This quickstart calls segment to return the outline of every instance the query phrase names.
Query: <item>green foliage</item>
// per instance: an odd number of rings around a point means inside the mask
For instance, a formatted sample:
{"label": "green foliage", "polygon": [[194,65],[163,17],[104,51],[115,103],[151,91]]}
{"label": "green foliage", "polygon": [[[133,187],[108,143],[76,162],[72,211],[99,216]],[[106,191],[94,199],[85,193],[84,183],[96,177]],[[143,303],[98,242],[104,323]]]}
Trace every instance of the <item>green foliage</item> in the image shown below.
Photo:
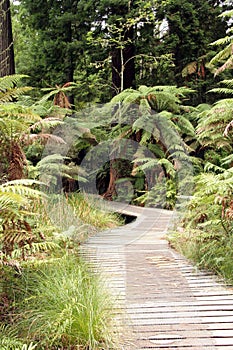
{"label": "green foliage", "polygon": [[165,111],[177,112],[180,110],[181,98],[183,98],[187,95],[193,92],[193,90],[183,87],[178,88],[175,86],[156,86],[152,87],[144,86],[140,86],[137,90],[131,89],[127,89],[113,98],[111,101],[113,103],[122,102],[125,104],[140,104],[141,108],[149,111],[152,109],[157,112]]}
{"label": "green foliage", "polygon": [[152,187],[150,191],[145,192],[137,197],[134,201],[134,204],[139,205],[145,205],[148,207],[161,208],[170,210],[174,209],[175,205],[177,201],[177,187],[176,183],[174,179],[168,179],[162,178],[164,179],[157,179],[157,181],[156,185]]}
{"label": "green foliage", "polygon": [[[140,86],[138,90],[128,89],[125,90],[113,98],[111,102],[119,106],[116,110],[117,117],[121,120],[121,124],[125,124],[123,119],[134,113],[138,116],[132,123],[132,129],[127,131],[127,137],[134,139],[142,146],[136,153],[132,155],[133,161],[132,176],[144,172],[151,181],[139,190],[147,192],[134,199],[135,203],[146,204],[165,207],[171,209],[175,204],[178,191],[179,193],[178,184],[183,176],[180,170],[185,163],[186,170],[190,167],[187,165],[193,163],[188,153],[194,150],[185,143],[186,139],[190,142],[195,140],[195,130],[189,118],[189,107],[182,106],[182,101],[193,91],[185,87],[178,88],[174,86],[158,86],[152,87]],[[157,188],[152,188],[154,183],[158,183]],[[151,152],[148,154],[146,150],[147,146]],[[165,193],[167,188],[167,196]]]}
{"label": "green foliage", "polygon": [[[228,35],[213,42],[211,45],[221,47],[219,48],[224,47],[211,59],[210,64],[210,66],[215,66],[220,64],[220,67],[216,68],[215,69],[215,75],[217,75],[228,69],[232,69],[233,65],[232,51],[233,39],[233,28],[231,27],[228,31]],[[225,18],[231,18],[233,14],[233,10],[229,10],[223,12],[220,17]]]}
{"label": "green foliage", "polygon": [[47,192],[53,193],[57,191],[62,191],[62,180],[66,179],[69,181],[73,182],[77,181],[82,182],[86,182],[85,175],[85,171],[80,167],[71,162],[70,157],[65,157],[59,154],[52,154],[43,158],[34,166],[31,165],[29,171],[29,175],[35,179],[40,179],[47,187]]}
{"label": "green foliage", "polygon": [[5,183],[0,186],[0,205],[1,209],[0,218],[0,237],[1,251],[6,257],[11,255],[15,248],[21,248],[24,257],[24,247],[27,245],[31,246],[33,242],[40,240],[43,238],[36,235],[32,228],[35,224],[36,208],[33,203],[41,201],[44,196],[43,193],[27,186],[34,186],[36,182],[32,180],[18,180]]}
{"label": "green foliage", "polygon": [[11,102],[27,92],[31,90],[31,88],[29,87],[18,87],[18,86],[22,79],[28,77],[25,75],[12,75],[10,76],[5,76],[0,78],[0,104],[8,102]]}
{"label": "green foliage", "polygon": [[229,98],[228,99],[224,99],[217,102],[210,108],[205,110],[199,114],[199,120],[197,128],[197,133],[199,142],[204,146],[213,148],[224,149],[231,151],[231,143],[230,138],[223,132],[226,130],[227,126],[232,120],[232,113],[233,99]]}
{"label": "green foliage", "polygon": [[67,255],[60,259],[52,261],[47,264],[39,264],[37,268],[29,265],[22,270],[22,274],[20,278],[17,282],[17,286],[13,287],[15,292],[16,312],[12,316],[14,320],[14,326],[21,338],[36,341],[40,349],[45,349],[66,348],[77,347],[96,350],[99,349],[109,349],[113,344],[113,335],[111,326],[113,319],[113,315],[110,311],[112,307],[112,302],[111,298],[104,288],[102,279],[98,276],[91,273],[87,265],[74,256]]}
{"label": "green foliage", "polygon": [[20,88],[17,86],[23,77],[24,76],[15,75],[9,76],[0,79],[0,90],[2,94],[0,104],[0,130],[1,134],[0,145],[0,149],[2,156],[0,163],[0,168],[1,172],[6,179],[13,180],[22,178],[26,161],[25,155],[22,149],[22,141],[24,138],[25,134],[29,133],[29,128],[31,124],[40,119],[40,118],[37,114],[33,112],[32,108],[13,101],[21,96],[21,94],[26,92],[25,88]]}
{"label": "green foliage", "polygon": [[[55,84],[62,85],[67,82],[73,81],[74,72],[77,66],[77,73],[85,68],[85,59],[82,55],[86,45],[84,44],[85,36],[85,32],[90,29],[91,15],[93,6],[89,3],[60,1],[59,3],[51,1],[41,6],[41,1],[35,1],[23,0],[20,4],[15,6],[14,25],[16,36],[16,61],[18,71],[30,74],[32,86],[55,86]],[[19,33],[16,33],[17,28]]]}
{"label": "green foliage", "polygon": [[209,172],[201,174],[196,180],[196,190],[193,198],[188,207],[188,211],[183,222],[183,226],[171,239],[172,244],[180,251],[189,258],[193,260],[201,267],[207,268],[212,270],[216,273],[220,274],[232,282],[232,251],[230,248],[233,241],[233,195],[232,197],[233,189],[233,173],[232,168],[227,170],[218,166],[211,164],[206,164],[205,170]]}
{"label": "green foliage", "polygon": [[[196,115],[197,125],[197,138],[204,152],[204,173],[200,174],[196,179],[196,186],[195,193],[188,207],[188,210],[183,220],[182,227],[178,227],[177,231],[170,239],[172,244],[181,252],[189,258],[196,262],[198,266],[210,269],[226,278],[232,283],[233,255],[232,256],[233,228],[233,194],[232,141],[232,103],[233,99],[230,97],[218,101],[213,106],[203,105],[198,106],[192,115]],[[231,29],[228,36],[222,39],[215,41],[212,45],[224,46],[222,50],[214,56],[210,63],[217,66],[215,73],[216,75],[232,67],[232,42]],[[232,96],[232,79],[226,80],[220,83],[225,87],[212,89],[210,92]],[[223,17],[233,12],[222,13]]]}

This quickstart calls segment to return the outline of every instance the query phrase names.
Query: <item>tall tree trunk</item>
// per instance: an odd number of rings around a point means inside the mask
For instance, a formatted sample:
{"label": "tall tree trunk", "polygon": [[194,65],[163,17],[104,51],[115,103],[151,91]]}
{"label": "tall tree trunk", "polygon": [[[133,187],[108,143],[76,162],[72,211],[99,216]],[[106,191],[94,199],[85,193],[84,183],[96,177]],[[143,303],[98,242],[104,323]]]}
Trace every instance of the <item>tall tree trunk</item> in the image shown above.
{"label": "tall tree trunk", "polygon": [[8,75],[15,74],[15,68],[14,55],[13,42],[12,27],[10,7],[10,0],[2,0],[0,3],[0,76],[2,77]]}

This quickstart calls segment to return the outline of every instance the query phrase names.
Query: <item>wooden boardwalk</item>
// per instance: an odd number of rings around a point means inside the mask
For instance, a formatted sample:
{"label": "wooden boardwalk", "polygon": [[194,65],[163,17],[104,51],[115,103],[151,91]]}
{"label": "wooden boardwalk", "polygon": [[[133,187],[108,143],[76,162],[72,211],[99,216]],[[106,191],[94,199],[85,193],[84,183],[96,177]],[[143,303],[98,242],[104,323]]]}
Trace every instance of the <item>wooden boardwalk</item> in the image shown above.
{"label": "wooden boardwalk", "polygon": [[123,331],[121,349],[131,350],[136,349],[191,350],[233,350],[233,289],[226,286],[214,276],[209,273],[199,271],[183,257],[170,248],[167,242],[164,238],[171,223],[173,213],[165,210],[140,208],[114,203],[115,210],[138,217],[135,221],[123,227],[102,232],[88,240],[82,247],[83,254],[95,264],[96,268],[100,269],[105,274],[108,285],[118,300],[118,318]]}

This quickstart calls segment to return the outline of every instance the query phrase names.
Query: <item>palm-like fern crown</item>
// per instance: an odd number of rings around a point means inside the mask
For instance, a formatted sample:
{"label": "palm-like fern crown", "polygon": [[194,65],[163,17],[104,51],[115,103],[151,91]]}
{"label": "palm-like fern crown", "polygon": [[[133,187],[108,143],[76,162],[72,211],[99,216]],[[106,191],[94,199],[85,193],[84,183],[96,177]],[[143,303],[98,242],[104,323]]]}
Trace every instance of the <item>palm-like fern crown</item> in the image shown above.
{"label": "palm-like fern crown", "polygon": [[199,114],[199,121],[197,129],[197,133],[200,143],[207,147],[218,148],[218,149],[222,148],[229,151],[232,149],[231,142],[230,134],[225,136],[224,132],[232,119],[233,99],[229,98],[230,99],[225,99],[221,100],[214,104],[215,105],[204,111]]}
{"label": "palm-like fern crown", "polygon": [[175,86],[161,86],[149,87],[142,85],[137,90],[131,89],[127,89],[122,92],[113,98],[111,102],[114,103],[122,102],[124,104],[136,104],[145,109],[147,108],[149,111],[152,109],[157,112],[165,111],[179,112],[181,103],[181,98],[183,98],[188,94],[192,92],[193,90],[183,87],[178,88]]}
{"label": "palm-like fern crown", "polygon": [[[220,83],[223,87],[216,88],[209,91],[215,93],[222,94],[229,97],[216,102],[209,110],[202,111],[199,115],[199,121],[197,131],[199,140],[204,146],[216,148],[223,148],[232,151],[231,133],[233,125],[232,113],[233,107],[233,98],[231,97],[233,94],[233,78],[228,80],[224,80]],[[211,44],[222,48],[212,59],[210,62],[210,66],[215,67],[220,65],[220,67],[215,68],[215,75],[219,74],[225,70],[233,68],[233,57],[232,53],[233,47],[233,27],[231,27],[228,32],[227,36],[216,41]],[[233,14],[233,10],[222,12],[221,17],[227,17],[232,18]]]}
{"label": "palm-like fern crown", "polygon": [[[216,64],[220,64],[220,68],[215,68],[215,75],[217,75],[224,71],[224,70],[233,68],[233,57],[232,53],[233,43],[233,27],[232,27],[228,30],[228,34],[226,37],[219,39],[211,44],[214,46],[223,47],[212,59],[210,62],[210,66],[214,67]],[[227,17],[231,19],[233,15],[233,10],[223,12],[220,16],[221,17]]]}
{"label": "palm-like fern crown", "polygon": [[[8,173],[8,180],[19,179],[23,177],[23,170],[26,163],[26,158],[22,148],[24,146],[34,142],[36,140],[44,144],[51,138],[58,143],[65,143],[60,137],[51,135],[51,129],[62,123],[62,119],[60,117],[60,112],[58,117],[47,117],[47,115],[53,112],[53,107],[47,109],[46,102],[50,95],[46,96],[38,103],[34,103],[26,99],[25,94],[32,89],[29,87],[19,87],[21,80],[27,76],[22,75],[13,75],[0,78],[0,131],[1,135],[0,146],[1,153],[4,157],[0,160],[0,170]],[[41,115],[45,115],[45,118],[41,118]],[[1,165],[1,161],[5,164]],[[62,108],[58,111],[61,112]]]}

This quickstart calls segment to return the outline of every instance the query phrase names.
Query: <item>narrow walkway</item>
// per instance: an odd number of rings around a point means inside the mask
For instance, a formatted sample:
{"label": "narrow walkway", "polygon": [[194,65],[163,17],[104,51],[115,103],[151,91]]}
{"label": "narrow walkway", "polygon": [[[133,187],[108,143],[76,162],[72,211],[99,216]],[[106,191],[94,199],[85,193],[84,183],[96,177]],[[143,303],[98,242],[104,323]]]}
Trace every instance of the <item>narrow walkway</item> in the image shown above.
{"label": "narrow walkway", "polygon": [[124,331],[124,335],[120,349],[135,350],[133,349],[194,350],[233,350],[233,289],[226,286],[209,273],[200,272],[182,257],[169,247],[168,243],[164,238],[171,223],[173,213],[165,210],[140,208],[114,203],[115,210],[128,214],[137,216],[137,220],[125,226],[100,233],[96,236],[91,238],[82,246],[83,254],[106,274],[110,290],[116,295],[119,305],[119,309],[123,309],[124,313],[119,312],[119,319]]}

